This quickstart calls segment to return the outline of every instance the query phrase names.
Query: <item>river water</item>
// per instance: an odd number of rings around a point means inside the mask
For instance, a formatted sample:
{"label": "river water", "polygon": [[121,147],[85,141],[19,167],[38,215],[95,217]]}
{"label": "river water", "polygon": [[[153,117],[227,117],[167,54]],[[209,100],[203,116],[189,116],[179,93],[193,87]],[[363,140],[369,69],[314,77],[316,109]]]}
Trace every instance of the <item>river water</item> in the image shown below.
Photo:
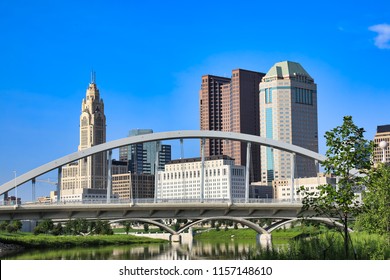
{"label": "river water", "polygon": [[215,242],[194,240],[186,244],[172,243],[133,245],[96,247],[92,248],[83,248],[61,249],[29,250],[2,257],[3,260],[96,260],[199,260],[203,259],[224,260],[230,260],[247,259],[249,255],[254,254],[260,249],[260,245],[254,240],[233,240],[221,242]]}

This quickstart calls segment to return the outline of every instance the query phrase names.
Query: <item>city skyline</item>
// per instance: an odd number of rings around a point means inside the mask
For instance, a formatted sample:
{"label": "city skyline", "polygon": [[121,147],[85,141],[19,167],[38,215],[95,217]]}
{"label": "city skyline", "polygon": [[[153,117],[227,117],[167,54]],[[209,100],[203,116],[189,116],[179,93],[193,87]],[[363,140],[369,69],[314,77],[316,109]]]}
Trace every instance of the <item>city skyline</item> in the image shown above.
{"label": "city skyline", "polygon": [[[332,1],[323,6],[319,4],[299,4],[281,1],[275,11],[259,3],[249,1],[239,5],[235,2],[211,3],[207,2],[183,3],[179,6],[167,3],[155,3],[152,7],[146,3],[120,3],[116,5],[100,2],[89,3],[40,1],[21,5],[18,1],[0,3],[0,30],[3,40],[0,50],[3,55],[0,76],[1,115],[0,120],[1,139],[0,184],[12,180],[15,172],[19,175],[47,162],[76,151],[78,143],[79,103],[84,93],[92,69],[97,72],[96,81],[104,97],[107,120],[107,141],[124,138],[131,127],[152,128],[155,132],[199,128],[199,110],[198,103],[199,79],[206,74],[229,76],[231,69],[241,68],[264,73],[278,61],[290,60],[300,62],[315,79],[318,87],[319,152],[324,153],[326,149],[323,137],[325,132],[341,124],[343,115],[352,115],[356,124],[366,129],[366,139],[373,139],[378,125],[390,124],[390,119],[386,104],[390,101],[386,62],[390,59],[389,31],[390,27],[389,4],[382,0],[371,6],[355,6],[351,12],[348,2],[334,2],[338,9],[333,8]],[[185,157],[197,156],[199,152],[199,140],[189,144],[185,141]],[[217,41],[213,30],[225,27],[233,36],[225,36]],[[180,149],[172,152],[172,159],[180,157]],[[30,190],[19,190],[20,194],[30,195]]]}

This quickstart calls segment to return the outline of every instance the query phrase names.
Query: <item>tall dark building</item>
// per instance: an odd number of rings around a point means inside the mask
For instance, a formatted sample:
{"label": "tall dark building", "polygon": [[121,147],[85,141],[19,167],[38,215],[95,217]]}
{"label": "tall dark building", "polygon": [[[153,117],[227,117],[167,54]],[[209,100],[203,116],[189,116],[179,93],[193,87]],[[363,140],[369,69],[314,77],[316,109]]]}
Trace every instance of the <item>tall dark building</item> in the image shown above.
{"label": "tall dark building", "polygon": [[[260,136],[259,103],[259,84],[262,78],[265,74],[263,73],[240,69],[234,69],[231,78],[220,77],[209,75],[202,76],[202,83],[200,93],[200,118],[201,130],[210,130],[243,133]],[[212,139],[208,141],[206,139],[205,155],[209,156],[222,154],[234,158],[236,165],[246,165],[246,143],[216,139]],[[260,147],[254,144],[251,151],[250,176],[251,181],[258,181],[261,179],[260,174]]]}

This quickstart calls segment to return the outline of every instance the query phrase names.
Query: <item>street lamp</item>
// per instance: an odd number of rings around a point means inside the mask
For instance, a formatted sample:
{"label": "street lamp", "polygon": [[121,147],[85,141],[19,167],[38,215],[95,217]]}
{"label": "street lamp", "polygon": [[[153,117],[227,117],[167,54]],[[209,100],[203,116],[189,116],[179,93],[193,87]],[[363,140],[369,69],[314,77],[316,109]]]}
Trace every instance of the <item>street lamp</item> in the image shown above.
{"label": "street lamp", "polygon": [[385,150],[388,146],[388,143],[385,141],[381,141],[379,144],[379,146],[382,150],[383,154],[382,152],[382,163],[386,163],[386,154]]}

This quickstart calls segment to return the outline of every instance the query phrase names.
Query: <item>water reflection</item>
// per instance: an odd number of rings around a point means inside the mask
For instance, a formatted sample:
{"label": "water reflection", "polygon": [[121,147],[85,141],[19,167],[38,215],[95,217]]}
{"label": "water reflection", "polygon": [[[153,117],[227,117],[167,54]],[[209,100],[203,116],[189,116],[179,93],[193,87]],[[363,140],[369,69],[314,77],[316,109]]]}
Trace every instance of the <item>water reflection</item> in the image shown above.
{"label": "water reflection", "polygon": [[259,249],[255,241],[236,241],[232,240],[228,242],[210,242],[193,240],[191,243],[183,244],[174,243],[170,244],[151,244],[139,245],[111,246],[88,248],[57,249],[43,250],[30,250],[7,256],[1,259],[27,260],[29,259],[40,260],[172,260],[223,259],[246,259],[248,255],[255,252]]}

